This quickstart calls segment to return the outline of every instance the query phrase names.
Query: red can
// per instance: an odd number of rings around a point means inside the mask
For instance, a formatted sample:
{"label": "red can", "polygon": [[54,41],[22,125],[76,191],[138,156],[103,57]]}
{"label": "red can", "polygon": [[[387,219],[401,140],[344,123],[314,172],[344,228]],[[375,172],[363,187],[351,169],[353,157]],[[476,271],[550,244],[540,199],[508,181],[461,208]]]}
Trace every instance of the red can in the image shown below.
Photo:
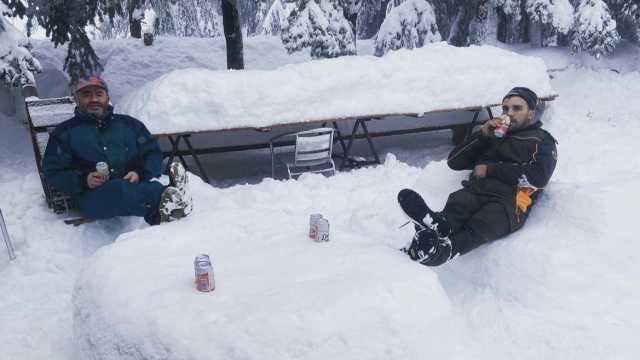
{"label": "red can", "polygon": [[215,289],[215,285],[214,272],[212,264],[208,256],[199,255],[194,261],[195,281],[197,290],[203,292],[210,292]]}

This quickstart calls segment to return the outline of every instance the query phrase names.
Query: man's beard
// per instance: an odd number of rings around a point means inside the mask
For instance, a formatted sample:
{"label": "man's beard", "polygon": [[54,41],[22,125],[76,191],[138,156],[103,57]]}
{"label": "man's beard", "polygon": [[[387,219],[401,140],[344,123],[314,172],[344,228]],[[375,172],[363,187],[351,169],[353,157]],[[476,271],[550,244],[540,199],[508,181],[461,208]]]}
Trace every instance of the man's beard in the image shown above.
{"label": "man's beard", "polygon": [[83,109],[83,112],[88,115],[90,115],[98,119],[102,119],[106,116],[107,110],[107,105],[103,106],[102,104],[90,104]]}

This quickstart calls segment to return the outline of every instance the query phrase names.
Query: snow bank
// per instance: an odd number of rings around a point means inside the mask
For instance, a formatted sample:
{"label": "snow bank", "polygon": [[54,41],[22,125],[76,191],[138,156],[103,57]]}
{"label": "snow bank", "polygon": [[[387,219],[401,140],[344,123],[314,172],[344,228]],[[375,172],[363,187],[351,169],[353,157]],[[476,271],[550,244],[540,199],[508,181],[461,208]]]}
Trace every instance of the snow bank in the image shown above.
{"label": "snow bank", "polygon": [[117,106],[117,112],[130,114],[144,122],[151,132],[156,134],[225,129],[243,127],[265,127],[277,124],[380,114],[409,113],[419,114],[435,110],[450,109],[499,103],[506,92],[514,86],[529,86],[541,96],[547,96],[555,93],[550,84],[544,63],[541,59],[522,56],[508,51],[488,46],[461,48],[450,46],[445,43],[436,43],[412,51],[400,50],[381,58],[371,56],[343,57],[285,66],[272,71],[212,71],[200,69],[188,69],[175,71],[148,83],[124,98]]}
{"label": "snow bank", "polygon": [[[116,243],[97,252],[79,278],[74,295],[74,325],[81,359],[215,359],[232,358],[255,359],[409,359],[425,356],[450,357],[460,351],[439,346],[440,339],[431,335],[436,328],[446,331],[451,327],[450,303],[433,272],[408,260],[405,254],[395,249],[409,240],[411,228],[396,229],[405,221],[395,207],[395,192],[420,172],[391,158],[379,168],[339,174],[329,179],[318,175],[306,176],[300,181],[266,181],[259,185],[217,190],[197,181],[195,188],[197,213],[183,221],[122,235]],[[217,287],[213,294],[195,291],[192,261],[195,255],[203,252],[212,255]],[[307,238],[309,215],[321,211],[331,222],[331,242],[315,243]],[[380,184],[380,178],[397,179]],[[370,198],[375,187],[376,198]]]}
{"label": "snow bank", "polygon": [[[637,290],[633,279],[640,277],[635,256],[640,250],[632,225],[640,206],[629,199],[637,197],[640,157],[634,150],[640,126],[637,120],[640,104],[625,102],[640,86],[639,75],[579,69],[558,73],[555,82],[564,95],[547,110],[543,122],[559,141],[559,164],[551,183],[522,230],[433,270],[414,264],[396,249],[410,238],[411,227],[397,228],[404,220],[394,201],[399,188],[416,187],[437,210],[443,206],[447,194],[457,188],[467,172],[451,172],[442,161],[429,163],[424,169],[411,168],[389,157],[382,166],[338,174],[334,177],[304,176],[298,181],[266,181],[254,186],[241,186],[220,190],[195,182],[196,213],[186,220],[122,235],[114,245],[100,249],[81,274],[74,291],[74,333],[80,358],[111,359],[209,359],[213,358],[358,359],[476,358],[481,359],[636,359],[638,354],[635,336],[640,330],[640,317],[637,313]],[[212,294],[197,293],[192,282],[192,256],[205,251],[213,256],[218,289]],[[308,214],[318,211],[331,221],[331,242],[318,245],[306,240]],[[592,92],[607,83],[607,92]]]}

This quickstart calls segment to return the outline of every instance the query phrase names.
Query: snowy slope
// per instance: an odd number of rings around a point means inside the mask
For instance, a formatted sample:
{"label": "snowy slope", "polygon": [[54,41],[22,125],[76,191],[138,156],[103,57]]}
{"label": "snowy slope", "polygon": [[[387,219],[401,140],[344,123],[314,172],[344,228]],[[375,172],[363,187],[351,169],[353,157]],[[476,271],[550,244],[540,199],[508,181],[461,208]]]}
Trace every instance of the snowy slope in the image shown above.
{"label": "snowy slope", "polygon": [[[640,168],[640,156],[630,150],[640,126],[636,117],[640,104],[617,105],[618,100],[640,90],[640,73],[619,75],[607,70],[573,70],[561,73],[555,83],[563,95],[545,116],[548,127],[559,140],[560,163],[556,174],[525,230],[433,270],[411,263],[396,249],[409,239],[410,229],[396,230],[403,220],[394,202],[398,189],[410,185],[423,193],[438,208],[466,174],[449,171],[443,161],[431,163],[423,169],[411,168],[389,157],[383,166],[346,173],[330,178],[307,176],[298,181],[276,182],[269,179],[255,186],[218,190],[196,185],[198,213],[185,221],[124,235],[112,246],[101,249],[79,279],[74,298],[75,329],[82,357],[138,359],[278,358],[297,359],[341,358],[345,359],[428,358],[536,359],[547,358],[605,359],[632,359],[638,355],[633,335],[640,327],[633,281],[640,273],[633,257],[640,248],[629,227],[640,205],[624,199],[635,195]],[[201,252],[212,254],[219,288],[212,294],[199,294],[192,285],[191,258]],[[306,238],[308,214],[319,211],[332,221],[332,241],[327,244],[310,243]],[[607,83],[607,94],[590,91]]]}
{"label": "snowy slope", "polygon": [[[217,327],[211,325],[218,313],[210,310],[198,325],[213,333],[224,329],[238,335],[209,339],[227,348],[206,349],[229,359],[282,354],[294,359],[331,354],[332,347],[361,358],[381,358],[379,351],[394,342],[412,346],[392,348],[385,358],[425,358],[422,352],[443,358],[506,359],[637,359],[640,353],[634,337],[640,330],[637,254],[640,250],[635,231],[640,157],[636,151],[640,106],[634,99],[640,91],[640,51],[631,49],[605,62],[582,65],[578,58],[564,58],[550,49],[534,51],[548,62],[550,56],[571,66],[555,74],[551,85],[561,95],[546,114],[545,125],[559,141],[559,164],[552,181],[523,231],[459,258],[442,268],[429,269],[410,262],[393,249],[405,240],[409,228],[396,229],[403,220],[393,201],[397,187],[416,186],[437,209],[465,174],[450,172],[442,161],[427,161],[435,153],[444,153],[443,145],[434,150],[428,141],[435,135],[403,136],[387,140],[395,143],[394,152],[409,165],[388,157],[384,165],[325,178],[310,176],[296,182],[267,181],[253,186],[237,186],[222,190],[198,185],[193,188],[199,199],[194,216],[184,221],[151,229],[137,219],[116,219],[74,228],[65,225],[44,206],[27,134],[19,119],[0,117],[0,203],[19,258],[10,264],[0,242],[0,359],[72,359],[92,335],[96,341],[95,353],[111,354],[114,339],[94,337],[95,323],[73,323],[74,306],[79,317],[92,303],[100,305],[94,316],[111,315],[116,304],[142,308],[138,290],[147,293],[151,286],[131,282],[155,267],[167,276],[151,278],[158,293],[143,297],[150,305],[135,316],[141,322],[101,323],[107,334],[126,334],[130,340],[119,343],[124,354],[136,347],[157,355],[174,348],[176,353],[203,343],[202,336],[178,327],[193,316],[191,312],[178,312],[171,302],[204,307],[254,288],[260,301],[245,295],[236,305],[225,304],[227,324],[221,316]],[[211,295],[196,293],[191,282],[192,255],[209,250],[214,258],[219,289]],[[321,210],[331,221],[332,242],[314,245],[304,239],[308,211]],[[126,68],[130,45],[121,47],[104,43]],[[128,74],[135,79],[137,70],[160,74],[161,59]],[[181,60],[200,57],[198,48],[180,48],[177,40],[174,46],[185,54]],[[261,56],[275,63],[288,59],[282,49]],[[96,280],[101,278],[114,293],[105,296]],[[167,237],[183,230],[190,234],[182,240]],[[135,330],[150,335],[146,343],[139,342]],[[263,259],[253,248],[266,252],[278,262]],[[114,79],[125,76],[127,70],[113,68]],[[246,318],[248,313],[268,322],[264,325]],[[328,271],[316,259],[331,260]],[[370,319],[362,307],[378,310]],[[394,310],[392,300],[409,306]],[[311,326],[318,332],[293,332]],[[206,236],[190,225],[211,231]],[[53,60],[60,49],[46,53]],[[621,74],[598,67],[615,67]],[[270,283],[260,282],[262,271]],[[136,270],[125,274],[120,268]]]}

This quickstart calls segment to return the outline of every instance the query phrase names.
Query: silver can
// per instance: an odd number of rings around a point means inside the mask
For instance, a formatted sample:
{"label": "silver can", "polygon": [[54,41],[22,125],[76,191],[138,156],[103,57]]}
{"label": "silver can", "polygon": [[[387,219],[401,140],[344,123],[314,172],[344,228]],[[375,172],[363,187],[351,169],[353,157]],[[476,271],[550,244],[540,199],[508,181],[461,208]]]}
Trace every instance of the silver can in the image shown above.
{"label": "silver can", "polygon": [[317,230],[317,226],[318,220],[322,219],[323,217],[321,214],[317,213],[310,215],[309,228],[309,238],[313,240],[316,240]]}
{"label": "silver can", "polygon": [[329,232],[330,228],[328,219],[322,218],[318,220],[317,225],[317,232],[315,241],[318,242],[328,242],[330,238],[329,236]]}
{"label": "silver can", "polygon": [[215,285],[214,272],[212,264],[208,256],[205,258],[200,258],[199,261],[197,256],[195,261],[194,259],[195,281],[197,290],[203,292],[210,292],[215,289]]}
{"label": "silver can", "polygon": [[194,266],[195,280],[193,281],[197,282],[198,274],[197,267],[197,263],[201,261],[206,261],[210,262],[210,258],[209,255],[205,254],[200,254],[195,257],[193,262]]}
{"label": "silver can", "polygon": [[109,165],[105,162],[98,162],[96,165],[96,171],[102,174],[103,176],[108,177],[109,175]]}

